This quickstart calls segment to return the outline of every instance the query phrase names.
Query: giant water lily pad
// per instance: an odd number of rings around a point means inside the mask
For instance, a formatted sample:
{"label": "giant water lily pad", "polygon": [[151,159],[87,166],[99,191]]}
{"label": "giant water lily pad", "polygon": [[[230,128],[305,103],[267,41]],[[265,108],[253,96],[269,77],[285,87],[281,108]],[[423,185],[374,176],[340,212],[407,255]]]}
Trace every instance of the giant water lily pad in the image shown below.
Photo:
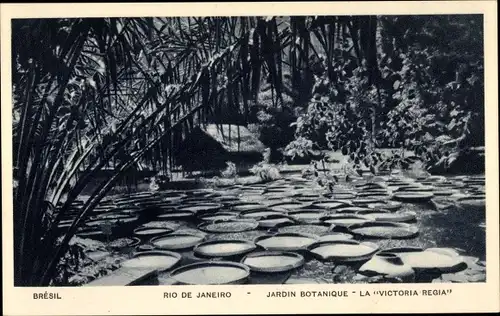
{"label": "giant water lily pad", "polygon": [[375,203],[382,203],[384,202],[384,198],[378,197],[366,197],[362,198],[357,198],[352,201],[353,204],[356,205],[362,205],[364,206]]}
{"label": "giant water lily pad", "polygon": [[314,223],[318,222],[321,217],[325,215],[325,210],[315,210],[311,209],[309,210],[305,210],[290,212],[287,214],[289,215],[299,222],[308,223]]}
{"label": "giant water lily pad", "polygon": [[161,197],[161,201],[166,202],[177,202],[181,200],[182,199],[187,197],[187,195],[177,192],[165,192],[158,195]]}
{"label": "giant water lily pad", "polygon": [[466,209],[473,210],[484,210],[486,201],[484,197],[485,196],[470,196],[472,197],[467,197],[459,198],[458,200],[458,204],[462,207]]}
{"label": "giant water lily pad", "polygon": [[339,200],[351,200],[355,198],[356,198],[357,194],[355,193],[340,192],[338,193],[331,193],[325,194],[325,197],[332,199]]}
{"label": "giant water lily pad", "polygon": [[284,215],[268,215],[270,216],[263,217],[259,219],[258,224],[259,222],[259,227],[265,228],[269,228],[278,227],[294,224],[296,222],[288,216]]}
{"label": "giant water lily pad", "polygon": [[366,217],[376,221],[395,222],[408,222],[415,221],[416,219],[416,213],[414,212],[389,213],[387,213],[389,212],[372,212],[374,213],[364,214]]}
{"label": "giant water lily pad", "polygon": [[198,197],[202,197],[211,194],[215,192],[214,189],[209,188],[205,189],[198,189],[184,190],[181,192],[189,196]]}
{"label": "giant water lily pad", "polygon": [[[309,202],[302,202],[295,200],[291,198],[287,198],[275,196],[269,196],[271,197],[264,196],[265,199],[262,201],[260,202],[264,205],[266,205],[266,207],[271,207],[276,204],[287,203],[303,203],[307,204]],[[277,208],[273,208],[273,209],[281,211],[286,211],[288,210]]]}
{"label": "giant water lily pad", "polygon": [[208,223],[201,224],[198,228],[203,231],[214,233],[221,233],[240,232],[252,230],[258,227],[258,222],[253,220],[239,220],[233,219],[231,220],[223,221],[219,221]]}
{"label": "giant water lily pad", "polygon": [[310,204],[319,200],[320,198],[321,200],[321,196],[299,196],[294,198],[296,199],[295,200],[299,202],[306,203]]}
{"label": "giant water lily pad", "polygon": [[318,237],[313,235],[293,233],[277,233],[279,234],[272,235],[260,236],[256,238],[254,242],[259,246],[267,250],[274,251],[294,251],[301,250],[307,248],[311,244],[317,241]]}
{"label": "giant water lily pad", "polygon": [[469,185],[484,185],[485,183],[485,178],[479,178],[473,179],[475,178],[470,178],[468,179],[464,179],[463,182],[464,184]]}
{"label": "giant water lily pad", "polygon": [[418,229],[416,226],[404,223],[388,222],[380,222],[375,221],[359,224],[355,224],[348,227],[349,231],[354,234],[359,236],[372,238],[393,239],[404,239],[416,237],[418,234]]}
{"label": "giant water lily pad", "polygon": [[431,192],[435,189],[431,186],[415,185],[411,186],[408,186],[399,188],[396,192]]}
{"label": "giant water lily pad", "polygon": [[218,212],[208,215],[201,216],[200,219],[203,221],[211,222],[215,221],[228,220],[237,218],[239,215],[238,213],[232,212]]}
{"label": "giant water lily pad", "polygon": [[243,240],[213,240],[202,243],[197,245],[194,249],[194,254],[199,257],[212,258],[220,258],[231,257],[245,254],[250,252],[256,249],[256,245],[252,242],[247,241]]}
{"label": "giant water lily pad", "polygon": [[361,210],[356,212],[355,214],[361,216],[365,216],[370,214],[385,213],[391,213],[390,211],[382,209],[374,209],[366,208],[368,209]]}
{"label": "giant water lily pad", "polygon": [[138,237],[143,239],[147,239],[151,238],[165,234],[172,233],[173,229],[165,227],[162,228],[158,227],[141,227],[134,230],[134,235]]}
{"label": "giant water lily pad", "polygon": [[319,241],[329,241],[348,240],[353,239],[353,235],[348,233],[338,232],[330,232],[319,237]]}
{"label": "giant water lily pad", "polygon": [[[92,214],[98,215],[100,214],[113,213],[113,210],[117,207],[113,206],[98,206],[92,210]],[[79,209],[75,207],[74,211],[75,215]],[[127,205],[128,206],[129,206],[128,202]]]}
{"label": "giant water lily pad", "polygon": [[383,186],[379,184],[375,183],[369,183],[365,182],[363,183],[359,183],[355,185],[356,188],[360,190],[372,190],[383,189]]}
{"label": "giant water lily pad", "polygon": [[207,204],[211,204],[214,202],[213,199],[209,198],[201,197],[187,197],[189,198],[185,198],[175,203],[183,206],[188,206],[197,205],[199,206]]}
{"label": "giant water lily pad", "polygon": [[321,194],[315,191],[309,190],[295,190],[294,193],[294,197],[297,198],[301,197],[304,198],[315,198],[317,199],[321,197]]}
{"label": "giant water lily pad", "polygon": [[386,184],[387,187],[393,189],[393,188],[409,186],[414,186],[415,184],[411,182],[403,180],[388,180]]}
{"label": "giant water lily pad", "polygon": [[114,212],[116,212],[119,214],[127,215],[128,216],[132,216],[137,215],[137,213],[141,211],[141,208],[132,206],[126,206],[128,207],[121,206],[123,207],[118,207],[114,209]]}
{"label": "giant water lily pad", "polygon": [[[122,222],[132,222],[136,220],[137,220],[137,216],[134,216],[117,212],[112,212],[114,213],[109,213],[104,215],[100,215],[95,218],[96,222],[103,221]],[[93,221],[89,221],[85,223],[89,226],[91,226],[94,224]],[[94,223],[98,225],[100,224],[96,223]]]}
{"label": "giant water lily pad", "polygon": [[296,225],[289,225],[278,228],[278,232],[283,233],[298,233],[307,234],[320,235],[325,233],[331,230],[333,227],[332,225],[324,224],[298,224]]}
{"label": "giant water lily pad", "polygon": [[249,267],[240,263],[219,261],[212,261],[208,262],[202,262],[190,264],[176,269],[169,274],[178,284],[193,285],[212,285],[235,284],[242,284],[246,283],[250,273]]}
{"label": "giant water lily pad", "polygon": [[228,204],[235,203],[241,200],[235,195],[223,195],[215,198],[213,199],[221,203]]}
{"label": "giant water lily pad", "polygon": [[276,186],[272,187],[268,187],[266,190],[265,188],[265,193],[287,193],[294,189],[292,186]]}
{"label": "giant water lily pad", "polygon": [[368,204],[367,207],[371,209],[381,209],[391,211],[396,211],[400,209],[402,205],[402,203],[401,202],[393,201],[387,201],[384,203],[376,203]]}
{"label": "giant water lily pad", "polygon": [[393,195],[393,199],[398,200],[404,202],[416,202],[420,203],[429,201],[433,198],[434,194],[431,192],[423,192],[409,191],[406,191],[402,192],[398,192]]}
{"label": "giant water lily pad", "polygon": [[260,194],[246,194],[242,196],[241,196],[240,200],[242,201],[236,204],[246,203],[250,204],[257,203],[261,203],[266,200],[266,197],[264,195]]}
{"label": "giant water lily pad", "polygon": [[353,202],[359,205],[360,204],[366,205],[369,203],[363,202],[360,203],[359,201],[363,201],[361,200],[366,199],[378,200],[380,204],[380,202],[384,202],[392,197],[391,196],[391,195],[387,193],[380,193],[376,194],[369,194],[362,196],[358,196]]}
{"label": "giant water lily pad", "polygon": [[200,235],[185,233],[173,233],[166,235],[153,238],[150,242],[155,248],[167,250],[175,250],[192,248],[199,243],[204,240],[204,236]]}
{"label": "giant water lily pad", "polygon": [[151,222],[145,223],[138,227],[139,228],[149,227],[150,228],[166,228],[170,230],[170,231],[174,231],[180,227],[183,223],[179,221],[153,221]]}
{"label": "giant water lily pad", "polygon": [[426,181],[437,182],[445,181],[447,180],[446,177],[437,175],[432,175],[430,176],[429,176],[425,179]]}
{"label": "giant water lily pad", "polygon": [[372,210],[366,207],[354,206],[350,207],[346,207],[340,208],[335,210],[336,213],[341,214],[353,214],[357,213],[361,211],[368,211]]}
{"label": "giant water lily pad", "polygon": [[140,252],[135,255],[134,258],[128,260],[121,263],[121,266],[127,268],[138,269],[153,268],[159,271],[165,271],[170,269],[180,262],[181,258],[181,255],[177,253],[168,251],[143,251],[145,252]]}
{"label": "giant water lily pad", "polygon": [[130,194],[129,193],[128,197],[133,198],[137,198],[150,197],[152,196],[152,192],[138,192]]}
{"label": "giant water lily pad", "polygon": [[232,209],[234,211],[240,212],[244,211],[255,210],[260,210],[264,209],[264,205],[263,205],[259,203],[253,203],[247,202],[249,203],[242,202],[241,203],[233,204]]}
{"label": "giant water lily pad", "polygon": [[308,247],[309,252],[319,260],[324,261],[347,262],[363,261],[369,259],[377,252],[379,248],[376,244],[368,242],[360,242],[352,240],[339,240],[335,241],[323,241],[312,244]]}
{"label": "giant water lily pad", "polygon": [[273,215],[283,215],[283,212],[274,210],[268,210],[262,209],[264,210],[256,210],[244,211],[240,213],[241,218],[246,218],[258,220],[265,217]]}
{"label": "giant water lily pad", "polygon": [[312,205],[316,207],[327,209],[339,209],[337,208],[352,206],[352,204],[345,201],[333,200],[326,200],[322,201],[314,202]]}
{"label": "giant water lily pad", "polygon": [[248,255],[241,261],[245,265],[249,266],[252,271],[272,273],[283,272],[289,271],[301,267],[305,261],[303,256],[299,254],[291,252],[263,251],[265,252],[259,252]]}
{"label": "giant water lily pad", "polygon": [[442,273],[451,273],[461,271],[467,268],[467,265],[461,257],[456,253],[445,251],[441,251],[435,248],[427,250],[416,248],[394,248],[385,250],[381,253],[388,253],[398,255],[404,263],[421,272],[427,270],[439,271]]}
{"label": "giant water lily pad", "polygon": [[158,215],[157,218],[160,220],[173,220],[188,219],[192,217],[194,217],[195,213],[194,211],[186,210],[171,210],[173,211],[163,213]]}
{"label": "giant water lily pad", "polygon": [[361,197],[363,196],[372,195],[383,194],[387,194],[387,190],[383,188],[379,188],[375,189],[371,189],[365,190],[360,191],[357,195]]}
{"label": "giant water lily pad", "polygon": [[337,226],[342,227],[347,227],[354,224],[359,224],[368,222],[371,220],[366,217],[359,215],[343,215],[340,214],[336,215],[332,215],[326,216],[321,218],[321,221],[328,224]]}
{"label": "giant water lily pad", "polygon": [[433,196],[450,196],[457,192],[454,190],[435,189],[432,193],[435,195]]}
{"label": "giant water lily pad", "polygon": [[186,196],[186,194],[179,191],[161,191],[156,194],[163,198],[181,198]]}
{"label": "giant water lily pad", "polygon": [[198,214],[203,213],[203,214],[212,212],[212,213],[217,211],[222,208],[222,204],[212,203],[197,203],[199,204],[195,204],[184,206],[179,207],[178,206],[177,211],[185,211],[192,212]]}
{"label": "giant water lily pad", "polygon": [[376,276],[380,275],[387,278],[396,278],[400,279],[404,282],[413,282],[415,278],[415,272],[411,266],[403,262],[400,257],[394,254],[386,253],[380,253],[375,255],[368,261],[361,266],[359,270],[360,274],[368,276]]}
{"label": "giant water lily pad", "polygon": [[76,237],[77,236],[81,238],[87,238],[97,240],[103,240],[107,237],[106,236],[102,230],[97,228],[92,228],[90,229],[82,229],[76,233]]}
{"label": "giant water lily pad", "polygon": [[311,204],[307,203],[295,202],[289,201],[291,202],[287,202],[277,203],[269,205],[269,207],[275,210],[290,211],[296,210],[299,209],[306,207]]}

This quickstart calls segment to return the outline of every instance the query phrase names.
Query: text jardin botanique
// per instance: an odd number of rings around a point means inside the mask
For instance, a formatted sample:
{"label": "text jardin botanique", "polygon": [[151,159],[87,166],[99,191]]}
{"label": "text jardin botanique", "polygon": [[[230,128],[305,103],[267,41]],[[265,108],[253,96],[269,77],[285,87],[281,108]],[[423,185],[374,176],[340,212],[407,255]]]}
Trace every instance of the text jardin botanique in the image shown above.
{"label": "text jardin botanique", "polygon": [[[386,296],[390,297],[399,296],[431,296],[450,295],[451,289],[445,290],[432,289],[434,290],[422,290],[420,293],[415,290],[379,290],[371,293],[368,291],[353,291],[352,293],[361,297],[372,296],[372,295],[379,296]],[[267,293],[265,297],[270,298],[282,298],[305,297],[348,297],[350,292],[343,290],[331,290],[329,291],[271,291]],[[180,295],[175,292],[164,292],[164,298],[221,298],[231,298],[231,292],[198,292],[194,294],[191,292],[181,292]]]}

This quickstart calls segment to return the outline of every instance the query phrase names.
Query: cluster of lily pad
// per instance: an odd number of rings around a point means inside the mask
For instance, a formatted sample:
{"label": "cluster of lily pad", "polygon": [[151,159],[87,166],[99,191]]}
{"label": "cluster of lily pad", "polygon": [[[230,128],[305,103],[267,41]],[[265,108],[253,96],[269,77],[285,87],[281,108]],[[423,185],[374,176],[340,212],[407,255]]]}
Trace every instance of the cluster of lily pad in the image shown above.
{"label": "cluster of lily pad", "polygon": [[[201,189],[140,193],[107,199],[96,209],[95,214],[77,234],[82,238],[115,238],[109,244],[111,248],[121,251],[128,249],[132,257],[121,264],[124,268],[157,267],[165,283],[200,284],[244,283],[254,274],[285,273],[298,269],[311,260],[351,266],[358,274],[407,281],[431,281],[441,276],[466,270],[472,263],[467,257],[453,249],[435,247],[427,249],[408,247],[381,249],[376,241],[382,239],[410,239],[418,236],[417,213],[404,210],[404,203],[428,203],[435,200],[453,200],[458,206],[479,210],[484,207],[484,177],[455,178],[431,177],[417,179],[389,176],[369,181],[360,178],[352,184],[338,185],[333,191],[325,191],[308,180],[293,176],[267,184],[234,185],[219,189]],[[212,270],[209,277],[203,272],[208,269]]]}

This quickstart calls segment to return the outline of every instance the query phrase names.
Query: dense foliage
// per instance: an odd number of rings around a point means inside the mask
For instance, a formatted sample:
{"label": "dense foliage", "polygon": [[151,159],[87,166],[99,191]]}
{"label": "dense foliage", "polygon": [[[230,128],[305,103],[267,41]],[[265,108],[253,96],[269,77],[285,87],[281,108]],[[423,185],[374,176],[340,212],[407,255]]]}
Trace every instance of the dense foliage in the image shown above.
{"label": "dense foliage", "polygon": [[[445,169],[460,157],[468,153],[472,146],[484,146],[484,97],[482,33],[481,16],[406,16],[402,17],[380,17],[374,31],[376,50],[371,66],[369,56],[361,58],[349,53],[353,45],[348,44],[336,50],[333,60],[324,62],[323,68],[332,70],[316,77],[315,90],[316,94],[309,104],[306,112],[295,121],[297,139],[288,147],[295,148],[306,139],[323,149],[341,150],[343,154],[348,155],[355,168],[368,167],[374,172],[380,167],[385,168],[401,167],[407,168],[418,158],[429,170],[441,165]],[[399,154],[384,158],[375,148],[400,148],[413,151],[415,156],[403,157]],[[355,37],[353,32],[347,40],[352,42]]]}

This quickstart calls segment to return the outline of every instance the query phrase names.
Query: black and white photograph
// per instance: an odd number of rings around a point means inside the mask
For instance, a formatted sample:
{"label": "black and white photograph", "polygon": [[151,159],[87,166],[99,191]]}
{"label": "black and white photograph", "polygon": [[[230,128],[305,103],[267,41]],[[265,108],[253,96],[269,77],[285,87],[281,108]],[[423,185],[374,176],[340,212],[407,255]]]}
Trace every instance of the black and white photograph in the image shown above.
{"label": "black and white photograph", "polygon": [[[484,18],[483,14],[333,15],[197,16],[15,18],[11,20],[13,270],[14,287],[90,287],[119,286],[347,284],[397,283],[475,283],[487,282],[487,270],[499,268],[486,266],[485,107]],[[267,297],[283,297],[291,294],[281,290],[265,292]],[[314,295],[329,296],[334,287]]]}

